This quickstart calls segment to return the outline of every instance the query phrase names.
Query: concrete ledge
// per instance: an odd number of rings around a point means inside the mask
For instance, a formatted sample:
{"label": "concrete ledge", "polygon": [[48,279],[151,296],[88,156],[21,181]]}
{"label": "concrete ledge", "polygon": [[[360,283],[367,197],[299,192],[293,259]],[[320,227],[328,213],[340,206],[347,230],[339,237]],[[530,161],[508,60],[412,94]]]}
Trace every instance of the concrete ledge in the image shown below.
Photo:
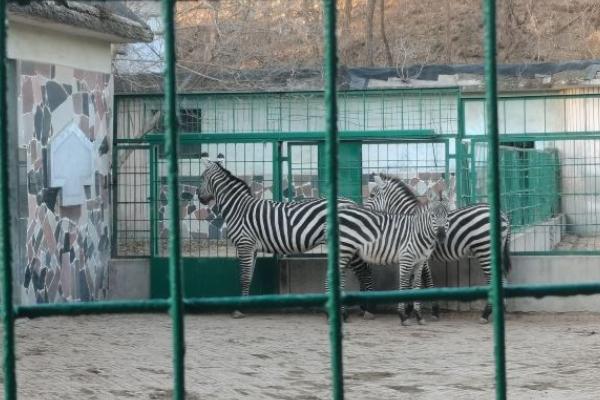
{"label": "concrete ledge", "polygon": [[[512,271],[509,277],[509,283],[522,284],[596,282],[600,281],[599,256],[512,256]],[[109,299],[148,299],[150,295],[150,265],[148,259],[114,259],[109,264]],[[282,260],[280,264],[280,293],[285,294],[312,293],[323,293],[326,274],[326,259],[320,258]],[[541,299],[529,298],[507,299],[508,311],[562,312],[584,311],[591,312],[600,312],[600,294],[591,296],[551,297]],[[485,278],[476,260],[462,260],[454,263],[432,263],[432,271],[435,284],[439,287],[456,287],[485,285]],[[373,271],[377,291],[397,289],[398,281],[397,267],[375,267]],[[484,301],[468,302],[449,301],[440,303],[444,309],[463,311],[477,311],[482,309]],[[353,274],[349,273],[346,277],[346,290],[358,290],[358,283]],[[382,309],[393,309],[393,305],[381,306]]]}
{"label": "concrete ledge", "polygon": [[[600,281],[600,257],[596,256],[511,256],[512,270],[508,282],[518,284],[568,283]],[[326,259],[298,259],[281,261],[281,293],[323,293],[326,273]],[[529,298],[507,299],[507,311],[568,312],[579,311],[600,312],[600,294],[591,296],[551,297],[541,299]],[[485,285],[486,279],[476,259],[464,259],[459,262],[447,263],[431,263],[435,287],[459,287]],[[398,273],[396,267],[373,267],[376,290],[393,290],[398,288]],[[481,311],[485,302],[481,300],[472,302],[449,301],[440,303],[442,308],[455,311]],[[346,290],[358,290],[358,284],[353,274],[349,273],[346,277]],[[385,306],[381,305],[382,308],[393,308],[393,305]]]}
{"label": "concrete ledge", "polygon": [[[509,283],[522,284],[555,284],[585,282],[600,282],[600,257],[594,256],[512,256],[513,268],[509,279]],[[529,298],[521,298],[509,299],[507,303],[508,311],[536,311],[559,312],[584,311],[600,312],[600,295],[592,295],[590,296],[549,297],[541,299]]]}
{"label": "concrete ledge", "polygon": [[517,233],[513,233],[511,237],[511,250],[516,252],[521,251],[551,251],[562,239],[562,231],[565,224],[565,216],[562,214],[544,222],[528,227]]}
{"label": "concrete ledge", "polygon": [[109,261],[108,278],[108,299],[112,300],[123,299],[149,299],[150,295],[150,259],[113,259]]}

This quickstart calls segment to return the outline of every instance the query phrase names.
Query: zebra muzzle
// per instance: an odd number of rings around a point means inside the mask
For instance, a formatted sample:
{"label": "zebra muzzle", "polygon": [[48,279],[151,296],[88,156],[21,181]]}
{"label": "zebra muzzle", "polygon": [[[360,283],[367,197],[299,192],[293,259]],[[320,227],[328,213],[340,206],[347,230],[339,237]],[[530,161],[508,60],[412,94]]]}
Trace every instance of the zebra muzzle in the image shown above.
{"label": "zebra muzzle", "polygon": [[439,243],[443,243],[445,241],[446,237],[446,230],[442,228],[438,228],[436,234],[436,239]]}
{"label": "zebra muzzle", "polygon": [[200,203],[204,205],[208,205],[214,198],[214,197],[210,195],[205,195],[207,196],[199,196],[198,199]]}

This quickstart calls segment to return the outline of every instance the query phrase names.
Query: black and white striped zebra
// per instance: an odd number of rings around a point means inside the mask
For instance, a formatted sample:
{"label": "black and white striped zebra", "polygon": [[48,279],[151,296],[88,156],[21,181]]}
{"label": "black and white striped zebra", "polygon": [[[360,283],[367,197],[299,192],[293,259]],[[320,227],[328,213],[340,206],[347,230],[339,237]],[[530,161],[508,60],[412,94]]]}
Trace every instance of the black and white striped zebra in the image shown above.
{"label": "black and white striped zebra", "polygon": [[[491,272],[490,208],[488,204],[480,203],[452,210],[449,214],[449,227],[446,241],[437,244],[431,256],[432,260],[447,261],[456,261],[466,257],[473,256],[477,258],[489,284]],[[381,175],[376,177],[376,184],[364,206],[365,208],[392,213],[411,213],[416,210],[416,206],[405,190],[407,186],[397,178]],[[510,223],[508,217],[501,212],[502,257],[504,277],[508,274],[511,267],[509,250],[510,242]],[[422,284],[426,287],[433,287],[433,282],[429,265],[427,262],[423,268]],[[481,321],[486,323],[492,310],[491,305],[488,301],[481,315]],[[434,303],[433,312],[435,316],[439,313],[439,307]],[[369,277],[361,278],[368,281]]]}
{"label": "black and white striped zebra", "polygon": [[[436,243],[444,240],[448,226],[448,208],[445,202],[433,202],[427,205],[421,205],[414,194],[407,189],[412,195],[412,201],[415,207],[412,214],[400,214],[372,211],[361,207],[349,206],[338,211],[340,243],[339,247],[342,272],[348,268],[354,269],[360,281],[361,277],[355,268],[357,260],[378,265],[399,265],[399,286],[401,290],[410,288],[411,275],[416,275],[415,286],[420,287],[419,279],[422,267],[429,257],[434,248]],[[402,323],[406,324],[407,316],[404,303],[398,303],[398,313]],[[415,311],[418,321],[422,323],[422,316],[420,312],[420,303],[415,302]]]}
{"label": "black and white striped zebra", "polygon": [[[207,204],[214,199],[226,224],[228,237],[236,247],[240,265],[241,292],[243,296],[248,296],[255,266],[257,251],[281,255],[298,254],[308,251],[325,241],[325,228],[327,203],[325,199],[304,200],[299,202],[279,202],[254,198],[248,185],[241,179],[235,176],[219,163],[213,162],[203,156],[202,161],[205,169],[201,176],[201,184],[199,197],[200,203]],[[348,200],[340,200],[341,205],[354,203]],[[235,311],[234,316],[241,317],[242,313]]]}

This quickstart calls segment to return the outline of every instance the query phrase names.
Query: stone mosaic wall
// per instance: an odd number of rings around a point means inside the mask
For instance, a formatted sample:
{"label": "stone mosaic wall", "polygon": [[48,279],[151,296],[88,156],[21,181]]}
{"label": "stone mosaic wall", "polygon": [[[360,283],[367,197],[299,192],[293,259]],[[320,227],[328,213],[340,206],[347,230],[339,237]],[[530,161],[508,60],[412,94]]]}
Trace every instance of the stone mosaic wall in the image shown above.
{"label": "stone mosaic wall", "polygon": [[[18,146],[27,152],[27,177],[18,177],[21,182],[26,181],[26,193],[19,194],[20,199],[27,198],[27,206],[18,217],[26,225],[26,243],[18,243],[26,249],[15,274],[20,280],[22,304],[97,300],[105,297],[107,288],[107,268],[110,255],[110,198],[109,186],[110,178],[113,84],[111,75],[74,69],[68,67],[20,61],[18,67]],[[68,161],[85,159],[86,156],[92,163],[91,171]],[[54,160],[63,160],[60,165],[55,165],[50,154],[54,154]],[[61,145],[61,158],[57,154],[59,141]],[[70,195],[67,202],[67,190],[80,196]],[[69,151],[78,157],[69,158]]]}

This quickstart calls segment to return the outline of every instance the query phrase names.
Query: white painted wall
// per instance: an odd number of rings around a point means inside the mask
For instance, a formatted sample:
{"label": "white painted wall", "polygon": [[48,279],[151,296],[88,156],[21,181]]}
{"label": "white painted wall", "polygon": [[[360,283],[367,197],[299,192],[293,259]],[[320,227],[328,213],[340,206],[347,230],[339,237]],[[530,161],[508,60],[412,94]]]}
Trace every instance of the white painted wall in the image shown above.
{"label": "white painted wall", "polygon": [[97,72],[111,73],[111,46],[110,42],[88,37],[84,37],[71,33],[66,33],[10,20],[8,33],[7,50],[9,58],[60,65]]}
{"label": "white painted wall", "polygon": [[[245,96],[189,98],[180,101],[180,109],[197,108],[202,110],[202,133],[292,132],[323,131],[325,124],[324,100],[321,96],[309,95],[305,98],[300,94],[280,97],[267,94],[263,96]],[[345,131],[418,130],[431,130],[440,134],[456,134],[458,130],[456,95],[430,96],[429,97],[386,94],[384,103],[381,95],[376,93],[368,96],[341,94],[339,102],[339,129]],[[151,117],[150,106],[144,107],[142,100],[125,100],[119,111],[119,137],[138,137],[148,128]],[[161,108],[158,103],[155,108]]]}

